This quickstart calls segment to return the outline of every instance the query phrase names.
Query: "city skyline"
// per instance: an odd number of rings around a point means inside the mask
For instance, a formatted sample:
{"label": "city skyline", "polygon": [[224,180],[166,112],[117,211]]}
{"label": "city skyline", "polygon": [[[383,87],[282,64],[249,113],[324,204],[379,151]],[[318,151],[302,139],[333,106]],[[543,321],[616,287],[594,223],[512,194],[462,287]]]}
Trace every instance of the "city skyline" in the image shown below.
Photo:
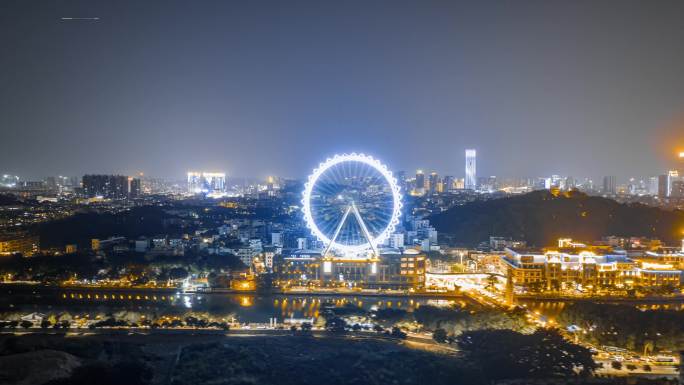
{"label": "city skyline", "polygon": [[[625,177],[618,177],[613,174],[589,174],[585,173],[576,175],[554,172],[544,175],[521,174],[511,175],[479,174],[476,170],[477,149],[465,149],[465,171],[445,172],[439,171],[435,168],[415,168],[417,175],[428,171],[433,175],[462,179],[469,189],[473,187],[483,178],[498,178],[502,180],[552,178],[570,178],[576,181],[588,181],[599,184],[608,177],[616,179],[616,183],[646,181],[653,178],[663,177],[673,172],[677,172],[682,165],[681,161],[684,157],[684,152],[674,154],[673,158],[679,158],[680,162],[673,162],[669,169],[646,175],[629,174]],[[68,179],[76,176],[68,173],[62,173],[51,175],[40,174],[36,175],[21,175],[5,171],[2,175],[3,179],[12,178],[18,178],[17,181],[29,181],[44,180],[55,177]],[[214,169],[225,179],[227,177],[243,181],[265,179],[276,177],[297,180],[306,178],[306,176],[288,176],[272,174],[262,175],[227,175],[223,169]],[[141,170],[124,173],[132,177],[144,178],[142,177],[161,178],[169,181],[189,178],[191,174],[197,174],[195,170],[188,169],[183,175],[147,175]],[[119,171],[95,173],[89,170],[83,174],[123,174]],[[403,175],[405,178],[406,169],[393,169],[394,173]]]}
{"label": "city skyline", "polygon": [[0,383],[31,385],[125,385],[261,384],[293,385],[400,384],[463,385],[521,384],[684,385],[684,6],[683,0],[383,0],[361,1],[291,0],[228,1],[224,0],[77,0],[45,1],[5,0],[0,7],[0,130]]}
{"label": "city skyline", "polygon": [[464,147],[479,149],[478,174],[504,176],[597,173],[591,177],[656,175],[675,167],[681,139],[684,84],[679,72],[684,60],[680,46],[682,2],[609,1],[596,4],[570,2],[552,5],[522,2],[514,10],[497,2],[395,4],[389,16],[385,8],[374,4],[301,2],[287,7],[211,2],[193,8],[189,16],[182,3],[149,4],[118,2],[116,7],[88,2],[72,2],[56,7],[35,8],[24,2],[11,2],[0,17],[9,32],[0,39],[12,52],[3,63],[2,124],[6,147],[0,157],[3,172],[35,176],[97,172],[174,176],[192,169],[222,169],[229,175],[279,175],[302,178],[318,160],[334,153],[354,151],[374,154],[398,170],[433,169],[442,174],[459,175]]}

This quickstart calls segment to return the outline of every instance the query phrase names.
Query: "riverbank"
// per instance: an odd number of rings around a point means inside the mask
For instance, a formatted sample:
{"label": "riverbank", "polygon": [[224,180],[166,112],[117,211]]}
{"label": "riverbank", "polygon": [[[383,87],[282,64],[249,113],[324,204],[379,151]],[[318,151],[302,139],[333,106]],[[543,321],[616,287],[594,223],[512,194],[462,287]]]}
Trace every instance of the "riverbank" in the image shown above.
{"label": "riverbank", "polygon": [[522,301],[545,301],[568,302],[612,302],[635,303],[651,303],[684,302],[684,295],[666,296],[633,297],[613,296],[602,296],[580,297],[570,296],[548,295],[519,295],[515,298]]}
{"label": "riverbank", "polygon": [[91,285],[53,285],[40,283],[14,282],[0,282],[0,289],[7,288],[31,288],[53,290],[99,291],[124,292],[145,292],[149,293],[210,295],[214,294],[223,295],[227,294],[236,295],[292,295],[315,296],[334,296],[345,297],[349,296],[360,297],[390,297],[395,298],[399,297],[412,298],[449,298],[458,299],[467,297],[461,292],[420,292],[377,290],[350,290],[330,289],[308,290],[277,289],[269,290],[239,290],[224,288],[219,288],[200,290],[186,290],[176,287],[125,286]]}

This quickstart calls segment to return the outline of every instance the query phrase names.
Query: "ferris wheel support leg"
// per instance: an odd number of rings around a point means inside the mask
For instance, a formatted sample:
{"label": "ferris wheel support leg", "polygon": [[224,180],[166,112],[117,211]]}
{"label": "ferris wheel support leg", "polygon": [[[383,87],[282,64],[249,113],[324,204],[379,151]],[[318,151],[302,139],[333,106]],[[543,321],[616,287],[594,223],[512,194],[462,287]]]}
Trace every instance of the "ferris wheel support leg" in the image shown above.
{"label": "ferris wheel support leg", "polygon": [[326,247],[322,256],[325,257],[327,256],[329,251],[331,247],[335,242],[341,230],[341,229],[345,222],[349,214],[352,209],[351,205],[347,207],[347,208],[334,233],[334,234],[329,243]]}
{"label": "ferris wheel support leg", "polygon": [[364,235],[374,254],[373,257],[378,257],[379,255],[377,248],[377,245],[375,245],[366,226],[364,221],[363,221],[359,212],[354,202],[352,202],[352,210],[361,228]]}

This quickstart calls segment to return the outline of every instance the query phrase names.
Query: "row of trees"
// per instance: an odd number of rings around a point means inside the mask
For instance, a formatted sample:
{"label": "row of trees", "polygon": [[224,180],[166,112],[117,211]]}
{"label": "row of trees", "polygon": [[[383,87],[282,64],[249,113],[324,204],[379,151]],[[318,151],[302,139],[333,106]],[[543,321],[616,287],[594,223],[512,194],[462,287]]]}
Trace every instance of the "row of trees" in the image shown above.
{"label": "row of trees", "polygon": [[169,319],[161,319],[156,321],[152,321],[147,319],[143,320],[139,323],[131,322],[124,320],[118,320],[112,317],[93,323],[88,327],[92,328],[113,327],[149,327],[154,329],[159,328],[170,328],[189,327],[201,329],[210,328],[225,330],[229,330],[230,326],[225,322],[210,321],[206,319],[190,316],[182,320],[177,318]]}
{"label": "row of trees", "polygon": [[[225,330],[229,330],[230,326],[225,322],[210,321],[206,319],[198,318],[191,316],[183,320],[175,318],[173,319],[161,319],[156,321],[144,320],[138,323],[111,317],[90,324],[89,328],[94,329],[98,328],[127,327],[171,328],[186,327],[191,327],[200,329],[211,328]],[[13,329],[20,327],[27,329],[32,327],[35,323],[25,320],[14,320],[10,321],[0,321],[0,329],[6,328]],[[40,327],[44,329],[50,328],[59,329],[68,329],[72,324],[67,320],[52,322],[48,318],[41,320]]]}
{"label": "row of trees", "polygon": [[[34,324],[33,322],[26,320],[20,320],[22,321],[15,320],[10,321],[0,321],[0,329],[6,328],[13,329],[20,327],[27,329],[32,327]],[[70,327],[70,321],[64,320],[59,322],[53,323],[46,319],[40,322],[40,328],[46,329],[51,327],[55,329],[64,328],[66,329]]]}
{"label": "row of trees", "polygon": [[623,305],[601,304],[586,302],[579,302],[566,306],[559,316],[558,321],[563,324],[572,324],[581,327],[582,331],[578,336],[588,342],[599,345],[618,346],[634,351],[643,351],[648,352],[663,350],[675,351],[684,348],[684,314],[678,311],[662,310],[652,310],[642,311],[632,305]]}
{"label": "row of trees", "polygon": [[509,330],[496,330],[488,329],[467,331],[455,338],[464,359],[480,369],[483,376],[492,381],[497,381],[507,379],[528,379],[569,378],[577,376],[584,377],[591,375],[598,368],[588,348],[568,342],[557,329],[539,329],[531,334],[524,334]]}
{"label": "row of trees", "polygon": [[465,331],[477,329],[508,329],[520,331],[528,327],[524,310],[503,311],[490,309],[483,309],[469,310],[451,307],[440,307],[425,305],[418,308],[411,312],[400,309],[387,308],[374,311],[371,316],[378,322],[384,325],[392,325],[402,323],[410,323],[417,322],[424,328],[428,330],[444,329],[448,335],[458,335]]}
{"label": "row of trees", "polygon": [[[342,318],[338,316],[334,316],[327,319],[325,325],[326,330],[335,333],[344,333],[348,331],[353,331],[357,332],[363,330],[367,330],[367,328],[357,323],[352,325],[350,325]],[[397,327],[393,327],[386,329],[379,325],[375,325],[373,329],[376,333],[395,338],[403,339],[407,338],[407,334]],[[309,329],[310,331],[310,324]]]}
{"label": "row of trees", "polygon": [[130,252],[108,254],[106,258],[102,259],[91,253],[86,251],[77,253],[55,256],[43,256],[39,255],[31,258],[25,258],[20,255],[9,256],[0,260],[0,275],[8,274],[18,280],[29,280],[50,283],[60,282],[75,277],[89,279],[118,279],[127,278],[135,284],[145,284],[152,280],[159,282],[182,279],[193,273],[200,273],[209,272],[212,276],[210,280],[212,284],[226,286],[230,283],[219,283],[221,273],[244,269],[245,267],[237,256],[231,255],[209,255],[205,253],[194,251],[188,251],[182,256],[168,256],[164,255],[151,257],[142,253]]}

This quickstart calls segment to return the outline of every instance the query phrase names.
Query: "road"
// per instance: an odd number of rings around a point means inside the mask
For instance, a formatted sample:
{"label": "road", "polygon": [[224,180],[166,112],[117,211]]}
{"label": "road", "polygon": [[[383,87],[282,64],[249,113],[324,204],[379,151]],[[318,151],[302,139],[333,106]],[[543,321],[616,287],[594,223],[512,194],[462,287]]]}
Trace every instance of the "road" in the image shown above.
{"label": "road", "polygon": [[[281,336],[306,335],[301,331],[292,332],[288,329],[232,329],[228,331],[216,329],[170,328],[132,328],[119,327],[115,328],[98,328],[94,329],[84,328],[56,329],[28,328],[4,329],[0,330],[0,334],[22,335],[29,334],[43,334],[77,336],[100,335],[209,335],[232,337]],[[398,341],[395,338],[371,331],[365,331],[337,333],[319,329],[315,329],[310,332],[315,337],[340,336],[359,339],[368,338]],[[416,343],[444,346],[435,341],[428,335],[416,333],[408,333],[405,341]],[[456,352],[455,348],[444,345],[447,351]]]}
{"label": "road", "polygon": [[[651,362],[635,361],[626,361],[622,362],[622,368],[618,370],[611,367],[612,360],[596,359],[595,362],[602,364],[602,368],[598,369],[596,374],[615,376],[634,376],[643,377],[664,378],[677,379],[679,374],[675,365],[656,365]],[[629,364],[632,364],[638,368],[634,370],[629,370],[625,367]],[[650,365],[651,371],[642,370],[644,365]]]}

